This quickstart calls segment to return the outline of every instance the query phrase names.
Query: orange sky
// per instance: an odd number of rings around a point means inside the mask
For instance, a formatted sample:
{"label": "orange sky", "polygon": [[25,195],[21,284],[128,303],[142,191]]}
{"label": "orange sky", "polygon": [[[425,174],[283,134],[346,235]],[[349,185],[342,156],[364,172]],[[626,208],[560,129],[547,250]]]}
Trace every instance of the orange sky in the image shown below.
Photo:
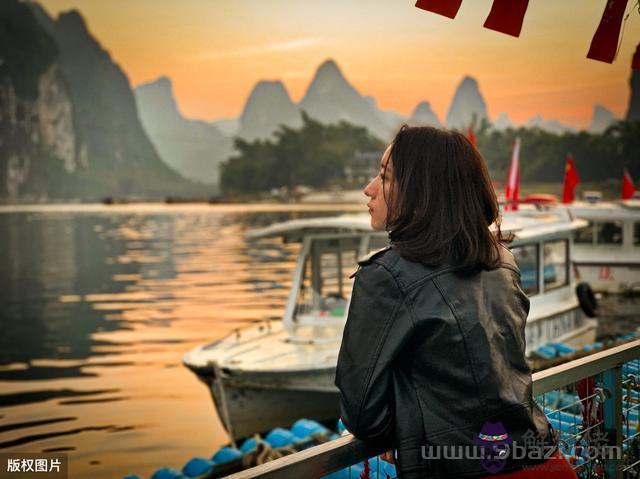
{"label": "orange sky", "polygon": [[333,57],[349,81],[362,93],[376,97],[379,107],[409,114],[420,100],[429,100],[438,117],[443,121],[456,87],[466,73],[476,76],[493,120],[503,110],[518,124],[538,113],[578,127],[588,126],[594,104],[602,104],[620,118],[625,115],[629,94],[630,58],[640,39],[640,14],[630,9],[636,0],[630,0],[627,11],[631,11],[617,60],[611,65],[586,59],[590,42],[607,0],[531,0],[519,39],[482,28],[492,0],[465,0],[455,20],[418,10],[412,0],[325,0],[319,3],[296,0],[245,1],[229,0],[41,0],[42,5],[53,15],[75,7],[84,15],[90,29],[136,85],[164,75],[171,77],[180,109],[186,116],[207,119],[238,116],[254,84],[261,79],[282,79],[294,102],[301,99],[319,63]]}

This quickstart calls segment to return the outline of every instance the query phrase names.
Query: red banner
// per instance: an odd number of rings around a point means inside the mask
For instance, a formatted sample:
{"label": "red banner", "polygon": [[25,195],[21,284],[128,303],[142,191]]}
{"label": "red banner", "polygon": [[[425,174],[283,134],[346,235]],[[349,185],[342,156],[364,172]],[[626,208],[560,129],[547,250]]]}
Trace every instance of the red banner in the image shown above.
{"label": "red banner", "polygon": [[474,131],[473,126],[470,126],[468,132],[468,138],[471,143],[475,148],[476,146],[476,139]]}
{"label": "red banner", "polygon": [[567,155],[566,160],[565,174],[564,178],[563,191],[562,203],[568,204],[573,202],[575,198],[575,188],[579,183],[579,177],[573,159],[571,155]]}
{"label": "red banner", "polygon": [[612,63],[615,58],[617,50],[619,36],[624,15],[627,4],[627,0],[608,0],[599,25],[593,37],[587,57],[588,58],[605,62]]}
{"label": "red banner", "polygon": [[513,148],[511,162],[509,168],[505,192],[505,198],[507,202],[504,209],[508,211],[518,210],[519,192],[519,175],[520,177],[519,165],[520,139],[516,137]]}
{"label": "red banner", "polygon": [[456,16],[462,2],[462,0],[418,0],[415,5],[418,8],[442,15],[452,19]]}
{"label": "red banner", "polygon": [[528,0],[494,0],[490,13],[485,22],[483,27],[517,37],[519,37],[521,31],[524,18],[528,5]]}
{"label": "red banner", "polygon": [[628,171],[625,169],[624,171],[622,184],[622,188],[621,199],[629,199],[633,198],[634,194],[635,194],[636,190],[634,183]]}

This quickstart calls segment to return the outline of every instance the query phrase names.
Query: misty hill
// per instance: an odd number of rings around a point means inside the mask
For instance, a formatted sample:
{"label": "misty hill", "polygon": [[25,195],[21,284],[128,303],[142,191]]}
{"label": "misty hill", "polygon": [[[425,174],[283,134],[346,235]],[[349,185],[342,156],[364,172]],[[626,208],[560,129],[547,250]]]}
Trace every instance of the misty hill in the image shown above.
{"label": "misty hill", "polygon": [[154,81],[138,86],[135,90],[135,97],[140,117],[144,128],[163,161],[186,178],[198,181],[219,185],[219,164],[230,156],[233,150],[232,140],[213,125],[203,121],[185,119],[180,112],[173,94],[171,81],[164,76]]}
{"label": "misty hill", "polygon": [[337,65],[333,60],[326,60],[317,70],[299,106],[303,110],[307,112],[310,116],[324,123],[336,123],[343,120],[356,125],[363,126],[383,140],[388,140],[392,129],[389,124],[385,121],[375,105],[365,97],[360,94],[346,79]]}
{"label": "misty hill", "polygon": [[556,120],[544,119],[539,113],[526,122],[524,126],[527,128],[540,129],[547,132],[556,134],[561,135],[567,132],[576,132],[577,130]]}
{"label": "misty hill", "polygon": [[248,140],[261,139],[267,139],[281,124],[294,128],[299,128],[302,124],[302,119],[299,110],[291,100],[282,82],[278,81],[260,81],[256,85],[249,96],[240,118],[238,136]]}
{"label": "misty hill", "polygon": [[218,119],[211,122],[217,129],[225,135],[230,136],[235,136],[238,130],[239,126],[239,118],[221,118],[223,119]]}
{"label": "misty hill", "polygon": [[592,133],[602,133],[610,126],[615,122],[615,118],[612,112],[608,110],[608,109],[601,105],[595,105],[591,122],[588,131]]}
{"label": "misty hill", "polygon": [[466,129],[475,119],[476,123],[488,118],[487,109],[486,104],[480,92],[477,80],[469,76],[465,76],[459,85],[456,90],[446,117],[446,125],[451,128]]}
{"label": "misty hill", "polygon": [[[3,30],[3,57],[36,66],[23,73],[22,81],[37,85],[35,100],[38,106],[29,103],[30,99],[16,91],[12,99],[34,110],[33,120],[24,125],[25,134],[18,146],[22,160],[10,160],[11,191],[0,191],[0,196],[16,200],[22,198],[45,199],[99,199],[105,196],[161,196],[193,191],[194,184],[185,180],[161,161],[142,128],[127,77],[90,33],[79,13],[75,11],[64,13],[54,20],[37,4],[7,0],[2,2],[2,19],[10,23],[19,22],[25,26],[28,44],[40,39],[38,48],[20,42],[15,29]],[[8,71],[16,67],[4,64]],[[6,131],[1,131],[2,139],[3,145]]]}
{"label": "misty hill", "polygon": [[421,101],[415,108],[411,116],[406,122],[411,126],[431,126],[440,127],[441,125],[436,115],[433,111],[429,102],[427,101]]}
{"label": "misty hill", "polygon": [[514,128],[515,126],[513,122],[507,113],[503,112],[498,115],[498,116],[492,125],[493,129],[500,131],[505,130],[509,128]]}
{"label": "misty hill", "polygon": [[53,39],[37,21],[27,5],[14,0],[0,2],[0,104],[0,200],[16,201],[22,197],[37,201],[61,194],[60,185],[48,185],[48,177],[61,178],[74,173],[82,160],[78,154],[73,112],[70,96],[61,71],[58,49]]}
{"label": "misty hill", "polygon": [[378,114],[383,123],[387,126],[389,130],[391,135],[395,134],[399,129],[406,121],[406,116],[393,110],[382,110],[378,108],[376,100],[373,96],[362,96]]}

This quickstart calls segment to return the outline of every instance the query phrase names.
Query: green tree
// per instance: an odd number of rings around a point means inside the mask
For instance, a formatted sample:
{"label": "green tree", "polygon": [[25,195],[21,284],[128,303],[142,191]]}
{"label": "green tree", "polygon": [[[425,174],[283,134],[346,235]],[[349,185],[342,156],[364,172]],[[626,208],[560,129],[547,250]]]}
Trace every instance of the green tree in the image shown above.
{"label": "green tree", "polygon": [[235,147],[238,153],[222,165],[221,185],[224,191],[230,193],[255,193],[268,191],[273,188],[286,187],[291,188],[297,185],[320,187],[344,180],[344,171],[350,160],[354,158],[359,151],[382,151],[384,144],[368,132],[366,128],[355,126],[343,121],[337,124],[323,124],[302,112],[303,124],[298,130],[283,125],[274,134],[272,139],[249,142],[241,139],[235,139]]}

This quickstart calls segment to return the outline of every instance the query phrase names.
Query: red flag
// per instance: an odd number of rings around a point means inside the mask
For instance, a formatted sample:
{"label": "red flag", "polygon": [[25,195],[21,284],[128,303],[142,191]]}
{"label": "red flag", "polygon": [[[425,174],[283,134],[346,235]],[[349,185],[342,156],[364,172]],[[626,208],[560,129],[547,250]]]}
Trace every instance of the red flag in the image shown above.
{"label": "red flag", "polygon": [[621,198],[624,200],[633,198],[636,190],[632,177],[626,169],[624,171],[622,183],[622,191]]}
{"label": "red flag", "polygon": [[528,5],[528,0],[494,0],[489,15],[484,23],[484,27],[490,29],[517,37],[519,37],[521,31],[524,18]]}
{"label": "red flag", "polygon": [[574,192],[575,188],[579,183],[579,177],[572,157],[569,153],[566,158],[565,174],[564,179],[563,192],[562,203],[567,204],[573,202],[575,198],[575,194]]}
{"label": "red flag", "polygon": [[418,0],[415,5],[418,8],[442,15],[452,19],[456,16],[462,2],[462,0]]}
{"label": "red flag", "polygon": [[618,41],[624,14],[627,4],[627,0],[608,0],[599,25],[593,37],[587,57],[588,58],[605,62],[612,63],[615,57],[618,45]]}
{"label": "red flag", "polygon": [[505,206],[505,210],[518,210],[519,188],[519,161],[520,139],[516,138],[514,143],[511,161],[508,174],[505,195],[507,202]]}
{"label": "red flag", "polygon": [[476,146],[476,139],[475,134],[473,128],[473,126],[470,126],[468,132],[468,138],[471,143],[475,148]]}
{"label": "red flag", "polygon": [[635,70],[640,70],[640,43],[639,43],[634,54],[632,58],[632,63],[631,68]]}

